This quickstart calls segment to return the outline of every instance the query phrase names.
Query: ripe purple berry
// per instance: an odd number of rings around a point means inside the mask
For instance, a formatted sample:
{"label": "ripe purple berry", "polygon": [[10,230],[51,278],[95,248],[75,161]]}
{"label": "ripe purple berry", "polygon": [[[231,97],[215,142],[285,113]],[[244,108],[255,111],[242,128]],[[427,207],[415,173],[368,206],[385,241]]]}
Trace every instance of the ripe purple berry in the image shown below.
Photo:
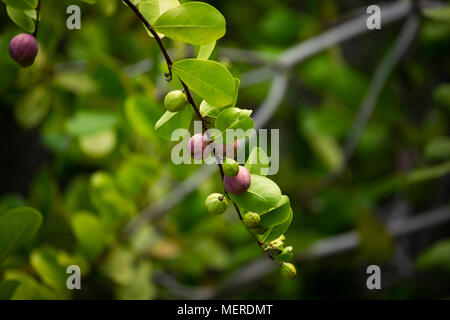
{"label": "ripe purple berry", "polygon": [[235,194],[241,194],[248,190],[250,186],[251,182],[251,177],[249,172],[245,167],[241,166],[240,165],[238,175],[232,177],[228,176],[224,176],[223,182],[224,182],[225,189],[230,193]]}
{"label": "ripe purple berry", "polygon": [[38,44],[36,40],[33,35],[27,34],[19,34],[10,41],[9,46],[9,53],[12,59],[23,67],[27,67],[33,64],[38,52]]}
{"label": "ripe purple berry", "polygon": [[206,135],[199,134],[195,134],[195,135],[191,137],[188,143],[188,150],[193,158],[199,160],[203,159],[204,155],[204,151],[206,147],[211,143]]}

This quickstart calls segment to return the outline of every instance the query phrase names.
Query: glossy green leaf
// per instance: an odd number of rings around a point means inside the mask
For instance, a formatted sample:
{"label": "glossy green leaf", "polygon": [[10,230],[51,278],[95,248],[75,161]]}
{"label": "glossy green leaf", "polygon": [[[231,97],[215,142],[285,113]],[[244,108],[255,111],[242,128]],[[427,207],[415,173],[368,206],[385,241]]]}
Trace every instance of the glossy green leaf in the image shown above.
{"label": "glossy green leaf", "polygon": [[[220,113],[215,123],[216,128],[222,133],[222,138],[225,144],[227,144],[227,140],[232,139],[234,140],[235,138],[239,140],[249,137],[252,131],[247,131],[254,128],[254,122],[251,118],[250,115],[252,111],[250,110],[235,108],[228,108]],[[227,136],[227,130],[235,130],[232,137]]]}
{"label": "glossy green leaf", "polygon": [[191,123],[192,117],[192,109],[190,106],[186,106],[183,110],[175,113],[168,111],[159,119],[155,125],[155,129],[157,134],[162,138],[171,142],[172,134],[176,129],[189,129]]}
{"label": "glossy green leaf", "polygon": [[268,157],[264,150],[259,147],[255,147],[251,152],[245,164],[245,166],[249,171],[252,174],[266,176],[269,170],[270,162]]}
{"label": "glossy green leaf", "polygon": [[201,59],[205,60],[209,59],[210,56],[214,50],[214,49],[216,45],[216,41],[213,41],[213,42],[200,46],[199,51],[197,55],[197,59]]}
{"label": "glossy green leaf", "polygon": [[206,117],[213,118],[214,121],[222,111],[231,108],[235,106],[237,101],[238,93],[240,85],[240,80],[236,78],[234,78],[235,84],[235,92],[234,96],[233,101],[231,104],[224,106],[221,107],[213,106],[208,103],[204,100],[201,103],[199,108],[202,115]]}
{"label": "glossy green leaf", "polygon": [[21,207],[19,208],[12,209],[0,215],[0,263],[12,252],[33,237],[39,228],[42,222],[42,215],[36,210],[29,207]]}
{"label": "glossy green leaf", "polygon": [[282,223],[286,221],[289,217],[291,208],[290,207],[290,202],[287,196],[283,195],[276,208],[268,212],[263,214],[260,216],[261,220],[260,225],[267,228],[273,227]]}
{"label": "glossy green leaf", "polygon": [[221,107],[232,103],[235,93],[235,82],[232,75],[224,66],[217,62],[207,60],[187,59],[173,63],[173,73],[186,83],[189,88],[205,100],[211,105]]}
{"label": "glossy green leaf", "polygon": [[[158,18],[164,13],[170,9],[180,6],[179,0],[145,0],[139,2],[138,5],[139,10],[149,23],[153,25]],[[164,36],[164,34],[157,33],[162,39]],[[146,29],[149,35],[152,37],[154,36]]]}
{"label": "glossy green leaf", "polygon": [[37,0],[3,0],[1,1],[9,6],[10,6],[20,10],[29,10],[35,8],[37,5]]}
{"label": "glossy green leaf", "polygon": [[288,218],[282,223],[273,227],[267,232],[260,237],[258,237],[260,241],[269,242],[276,240],[278,238],[285,233],[288,229],[292,221],[293,216],[293,212],[291,208],[289,208]]}
{"label": "glossy green leaf", "polygon": [[277,184],[271,180],[265,177],[257,175],[251,175],[251,184],[249,188],[245,193],[238,195],[230,194],[231,199],[240,207],[244,210],[259,213],[264,213],[272,209],[277,207],[281,199],[281,191]]}
{"label": "glossy green leaf", "polygon": [[167,11],[159,17],[153,25],[156,31],[164,34],[174,40],[196,45],[202,45],[210,43],[224,36],[226,31],[226,24],[225,19],[219,11],[210,5],[200,2],[189,2]]}
{"label": "glossy green leaf", "polygon": [[36,14],[35,10],[31,9],[27,10],[18,9],[9,5],[7,7],[7,13],[8,15],[15,24],[24,30],[29,33],[33,32],[35,28],[35,22],[34,20],[36,16]]}

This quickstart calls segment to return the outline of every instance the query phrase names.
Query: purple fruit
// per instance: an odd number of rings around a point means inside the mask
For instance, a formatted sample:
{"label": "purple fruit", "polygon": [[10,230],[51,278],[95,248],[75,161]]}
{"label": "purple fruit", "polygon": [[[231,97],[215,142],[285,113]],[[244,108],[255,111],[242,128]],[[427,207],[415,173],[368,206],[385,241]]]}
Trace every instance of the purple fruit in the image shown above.
{"label": "purple fruit", "polygon": [[36,40],[33,35],[27,34],[19,34],[10,41],[9,46],[9,53],[12,59],[23,67],[27,67],[33,64],[38,52],[38,44]]}
{"label": "purple fruit", "polygon": [[[205,148],[211,143],[206,135],[199,134],[195,134],[195,135],[191,137],[188,143],[188,150],[193,158],[199,160],[203,159],[204,153]],[[205,157],[207,156],[206,154]]]}
{"label": "purple fruit", "polygon": [[249,172],[245,167],[241,166],[240,165],[238,175],[232,177],[228,176],[224,176],[223,182],[224,182],[225,189],[230,193],[235,194],[241,194],[248,190],[250,186],[251,182],[251,177]]}

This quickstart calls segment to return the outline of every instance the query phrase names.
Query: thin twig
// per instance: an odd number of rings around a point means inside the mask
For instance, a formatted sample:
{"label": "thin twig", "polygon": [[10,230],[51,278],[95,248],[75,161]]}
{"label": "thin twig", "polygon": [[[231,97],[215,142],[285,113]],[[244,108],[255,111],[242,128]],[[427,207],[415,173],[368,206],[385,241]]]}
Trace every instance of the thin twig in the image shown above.
{"label": "thin twig", "polygon": [[36,37],[38,32],[38,27],[40,19],[40,12],[41,0],[38,0],[38,1],[37,5],[35,9],[36,15],[36,21],[35,28],[33,33],[33,37],[37,38]]}
{"label": "thin twig", "polygon": [[[168,78],[169,76],[169,81],[172,80],[172,61],[158,34],[157,33],[146,19],[140,12],[136,6],[129,0],[123,0],[133,11],[139,19],[143,22],[146,27],[152,34],[156,40],[166,60],[169,71]],[[204,134],[207,129],[206,120],[202,115],[192,96],[192,95],[187,85],[180,79],[179,80],[183,87],[187,97],[188,102],[190,103],[196,113],[202,121],[202,131]],[[270,254],[264,251],[262,247],[262,244],[251,231],[248,230],[259,246],[263,251],[269,258],[273,259]],[[230,199],[234,206],[241,221],[242,221],[242,215],[236,203],[235,203]],[[218,166],[221,176],[222,184],[224,175],[222,166],[218,161]],[[131,227],[135,230],[136,226],[136,221],[132,221]],[[130,229],[126,228],[129,233]],[[227,194],[228,198],[230,196]]]}

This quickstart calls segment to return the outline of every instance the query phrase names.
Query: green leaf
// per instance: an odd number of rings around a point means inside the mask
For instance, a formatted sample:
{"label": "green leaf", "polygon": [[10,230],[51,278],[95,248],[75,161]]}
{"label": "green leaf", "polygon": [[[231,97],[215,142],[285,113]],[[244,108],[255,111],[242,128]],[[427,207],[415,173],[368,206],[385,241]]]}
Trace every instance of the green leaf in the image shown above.
{"label": "green leaf", "polygon": [[214,121],[222,111],[223,111],[230,108],[235,107],[237,101],[238,93],[240,85],[240,80],[236,78],[234,78],[235,84],[235,92],[234,96],[233,101],[231,104],[221,107],[213,106],[208,103],[204,100],[201,102],[200,107],[200,112],[203,116],[211,118],[214,118]]}
{"label": "green leaf", "polygon": [[277,239],[287,231],[292,221],[293,216],[293,212],[291,208],[289,208],[288,217],[284,222],[280,224],[275,226],[261,236],[257,237],[260,241],[269,242],[273,241]]}
{"label": "green leaf", "polygon": [[33,237],[39,228],[42,222],[42,215],[36,210],[29,207],[22,207],[18,208],[12,209],[0,215],[0,265],[8,255]]}
{"label": "green leaf", "polygon": [[219,11],[213,7],[205,3],[197,2],[189,2],[167,11],[159,17],[153,25],[155,30],[166,35],[171,39],[195,45],[202,45],[210,43],[224,36],[226,31],[226,24],[225,19]]}
{"label": "green leaf", "polygon": [[235,107],[237,102],[238,95],[240,86],[240,79],[236,78],[234,78],[235,86],[235,91],[233,100],[230,106],[228,107]]}
{"label": "green leaf", "polygon": [[233,77],[229,71],[224,66],[219,63],[214,61],[193,59],[187,59],[173,63],[173,73],[186,83],[189,88],[205,100],[210,104],[218,107],[225,106],[232,103],[235,93],[235,82]]}
{"label": "green leaf", "polygon": [[155,102],[151,99],[144,95],[134,95],[128,97],[125,102],[125,112],[126,116],[132,127],[137,133],[151,140],[154,140],[155,134],[155,125],[158,120],[162,115],[161,107]]}
{"label": "green leaf", "polygon": [[199,107],[201,115],[205,117],[215,118],[219,115],[222,110],[223,107],[220,107],[212,106],[209,104],[204,100],[203,99]]}
{"label": "green leaf", "polygon": [[71,226],[82,252],[90,259],[94,259],[112,240],[112,235],[103,225],[100,219],[94,215],[86,212],[82,212],[74,215],[71,220]]}
{"label": "green leaf", "polygon": [[260,216],[261,220],[260,225],[267,228],[273,227],[282,223],[286,221],[289,217],[290,209],[291,211],[289,198],[287,196],[283,195],[276,208]]}
{"label": "green leaf", "polygon": [[277,184],[271,180],[265,177],[257,175],[251,175],[251,184],[249,188],[245,193],[238,195],[230,194],[231,199],[240,207],[247,211],[255,212],[261,214],[276,208],[279,203],[281,199],[281,191]]}
{"label": "green leaf", "polygon": [[37,7],[37,0],[1,0],[8,6],[16,8],[14,9],[25,10],[29,10]]}
{"label": "green leaf", "polygon": [[245,166],[249,171],[252,174],[266,176],[269,170],[270,162],[268,157],[264,150],[259,147],[255,147],[251,152],[245,164]]}
{"label": "green leaf", "polygon": [[59,264],[58,259],[58,252],[51,248],[43,248],[41,249],[37,249],[33,251],[30,257],[31,264],[36,271],[39,275],[43,282],[55,289],[62,289],[66,287],[66,278],[67,280],[66,267]]}
{"label": "green leaf", "polygon": [[159,119],[155,125],[155,129],[157,134],[162,138],[166,140],[171,141],[172,133],[177,129],[189,129],[191,123],[192,117],[192,110],[190,106],[186,106],[183,110],[175,113],[168,111]]}
{"label": "green leaf", "polygon": [[15,24],[27,32],[31,33],[34,32],[35,26],[35,22],[34,20],[36,16],[36,13],[34,9],[26,10],[18,9],[9,5],[5,8],[7,9],[7,13],[8,15]]}
{"label": "green leaf", "polygon": [[77,112],[74,116],[67,121],[66,126],[66,131],[73,136],[78,137],[91,135],[97,133],[113,128],[117,124],[118,120],[117,115],[112,113],[103,112],[97,111],[82,111]]}
{"label": "green leaf", "polygon": [[[138,6],[139,10],[149,23],[153,25],[158,18],[164,13],[170,9],[180,6],[179,0],[146,0],[144,1],[139,1]],[[157,33],[162,39],[164,36],[164,34]],[[147,33],[152,37],[154,36],[146,29]]]}
{"label": "green leaf", "polygon": [[208,60],[214,49],[216,44],[216,41],[211,42],[211,43],[200,46],[199,51],[197,55],[197,59],[199,59]]}
{"label": "green leaf", "polygon": [[7,280],[0,283],[0,300],[9,300],[14,294],[14,293],[19,285],[20,285],[20,282],[16,280]]}
{"label": "green leaf", "polygon": [[[243,139],[249,136],[251,132],[246,132],[246,131],[254,128],[254,121],[251,119],[250,115],[252,111],[250,110],[235,108],[229,108],[220,113],[217,119],[215,124],[216,128],[222,133],[222,138],[224,143],[227,144],[229,139],[234,139],[235,138],[239,140]],[[239,130],[232,133],[234,133],[233,137],[228,137],[226,130]],[[219,137],[215,137],[216,139]]]}

